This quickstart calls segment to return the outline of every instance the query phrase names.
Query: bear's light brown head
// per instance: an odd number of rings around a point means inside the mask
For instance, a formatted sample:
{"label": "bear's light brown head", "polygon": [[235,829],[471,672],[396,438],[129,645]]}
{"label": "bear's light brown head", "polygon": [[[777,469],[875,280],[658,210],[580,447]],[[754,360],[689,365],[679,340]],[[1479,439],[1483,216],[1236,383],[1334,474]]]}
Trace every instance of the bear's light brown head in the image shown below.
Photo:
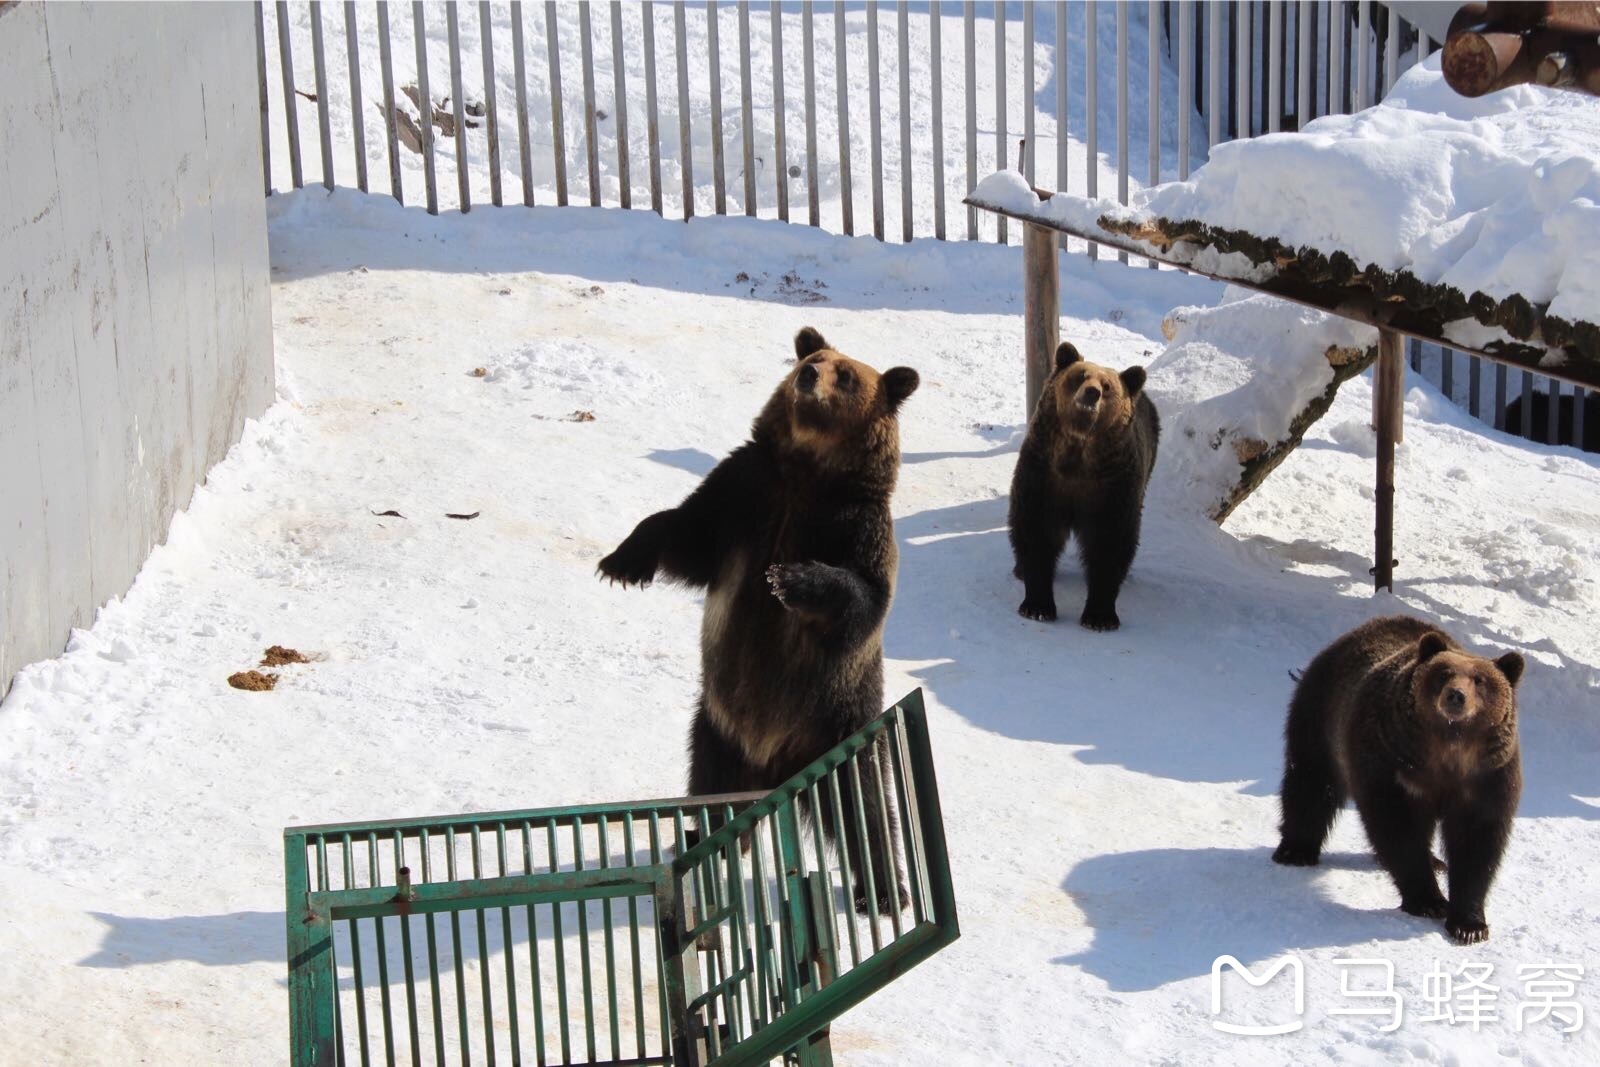
{"label": "bear's light brown head", "polygon": [[1123,427],[1132,422],[1135,402],[1145,383],[1146,373],[1144,367],[1132,367],[1120,372],[1085,361],[1072,343],[1062,342],[1056,351],[1054,372],[1048,388],[1061,424],[1069,433],[1080,436],[1097,435]]}
{"label": "bear's light brown head", "polygon": [[834,469],[897,468],[899,457],[897,413],[901,403],[915,391],[920,381],[916,370],[898,366],[882,373],[833,349],[816,329],[805,327],[794,338],[797,363],[781,383],[755,422],[754,436],[772,440],[786,453],[805,453],[823,466]]}
{"label": "bear's light brown head", "polygon": [[1413,707],[1428,724],[1455,734],[1481,735],[1508,726],[1515,729],[1515,688],[1523,673],[1525,661],[1518,652],[1508,652],[1493,660],[1468,653],[1455,647],[1441,633],[1429,633],[1420,638],[1417,648],[1417,663],[1412,678]]}

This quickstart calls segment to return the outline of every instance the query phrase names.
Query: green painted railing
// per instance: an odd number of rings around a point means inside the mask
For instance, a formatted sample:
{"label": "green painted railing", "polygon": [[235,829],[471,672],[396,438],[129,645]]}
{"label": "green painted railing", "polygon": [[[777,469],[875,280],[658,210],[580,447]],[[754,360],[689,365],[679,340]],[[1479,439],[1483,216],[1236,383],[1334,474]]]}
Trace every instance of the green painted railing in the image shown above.
{"label": "green painted railing", "polygon": [[[827,1026],[835,1017],[959,936],[941,814],[920,689],[771,792],[297,828],[285,830],[291,1053],[293,1067],[385,1063],[752,1065],[778,1058],[806,1067],[831,1064]],[[893,882],[903,884],[908,905],[897,909]]]}

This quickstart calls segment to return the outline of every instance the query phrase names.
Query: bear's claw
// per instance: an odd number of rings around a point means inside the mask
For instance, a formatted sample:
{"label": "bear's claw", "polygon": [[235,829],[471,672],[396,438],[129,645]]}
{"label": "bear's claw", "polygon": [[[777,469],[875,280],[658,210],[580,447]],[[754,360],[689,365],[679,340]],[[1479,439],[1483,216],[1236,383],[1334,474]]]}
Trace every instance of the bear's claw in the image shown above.
{"label": "bear's claw", "polygon": [[1446,921],[1446,931],[1458,944],[1465,945],[1477,944],[1487,940],[1489,936],[1489,926],[1483,919],[1471,920],[1463,920],[1451,919]]}
{"label": "bear's claw", "polygon": [[1022,617],[1043,622],[1054,622],[1058,616],[1054,603],[1042,603],[1031,600],[1025,599],[1019,607],[1018,612]]}

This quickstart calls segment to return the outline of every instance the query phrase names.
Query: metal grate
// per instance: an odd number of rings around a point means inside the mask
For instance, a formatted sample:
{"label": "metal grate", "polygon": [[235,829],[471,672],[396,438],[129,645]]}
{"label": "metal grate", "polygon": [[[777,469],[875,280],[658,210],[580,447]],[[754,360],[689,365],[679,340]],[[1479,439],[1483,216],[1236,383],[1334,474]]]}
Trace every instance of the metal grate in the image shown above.
{"label": "metal grate", "polygon": [[[831,1020],[958,936],[940,809],[919,690],[772,792],[372,823],[290,828],[285,831],[291,1043],[294,1067],[351,1063],[757,1064],[779,1057],[806,1065],[830,1063],[826,1027]],[[879,898],[892,899],[891,879],[905,884],[908,907],[879,909]]]}

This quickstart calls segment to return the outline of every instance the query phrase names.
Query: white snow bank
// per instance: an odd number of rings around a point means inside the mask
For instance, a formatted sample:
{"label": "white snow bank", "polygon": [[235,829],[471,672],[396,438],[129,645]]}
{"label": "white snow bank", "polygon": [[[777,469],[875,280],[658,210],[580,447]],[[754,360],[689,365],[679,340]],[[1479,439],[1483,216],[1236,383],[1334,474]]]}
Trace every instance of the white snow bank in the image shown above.
{"label": "white snow bank", "polygon": [[1377,329],[1270,296],[1230,288],[1217,308],[1178,308],[1167,317],[1176,327],[1169,346],[1149,367],[1148,390],[1164,417],[1157,491],[1169,501],[1186,498],[1197,513],[1209,513],[1237,483],[1240,471],[1239,447],[1250,448],[1254,443],[1277,444],[1288,436],[1292,419],[1327,388],[1335,375],[1326,353],[1332,347],[1363,350],[1377,344]]}
{"label": "white snow bank", "polygon": [[[1080,230],[1092,230],[1101,214],[1122,218],[1145,214],[1236,229],[1329,253],[1346,252],[1359,263],[1410,272],[1420,280],[1501,299],[1518,293],[1566,320],[1593,319],[1600,301],[1600,107],[1588,96],[1524,86],[1469,101],[1444,84],[1437,55],[1408,70],[1383,103],[1354,115],[1330,115],[1310,123],[1301,131],[1218,144],[1193,179],[1136,191],[1125,208],[1106,198],[1054,197],[1043,206],[1042,214]],[[975,195],[999,207],[1041,213],[1036,197],[1015,174],[995,174],[980,184]]]}

